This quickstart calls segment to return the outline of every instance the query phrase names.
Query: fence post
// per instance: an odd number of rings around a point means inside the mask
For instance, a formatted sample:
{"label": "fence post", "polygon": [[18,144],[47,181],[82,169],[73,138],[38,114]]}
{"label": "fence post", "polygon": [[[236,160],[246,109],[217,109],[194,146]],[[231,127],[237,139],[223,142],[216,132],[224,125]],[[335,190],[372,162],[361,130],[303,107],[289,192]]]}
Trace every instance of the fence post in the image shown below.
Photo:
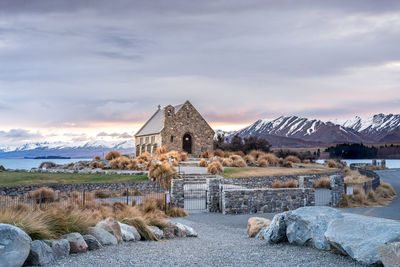
{"label": "fence post", "polygon": [[85,188],[83,191],[83,208],[85,208],[85,198],[86,194],[85,193]]}
{"label": "fence post", "polygon": [[126,204],[129,205],[129,190],[127,186],[126,191]]}
{"label": "fence post", "polygon": [[42,192],[40,192],[39,197],[39,207],[41,210],[42,206]]}
{"label": "fence post", "polygon": [[167,195],[164,191],[164,211],[166,215],[167,213]]}

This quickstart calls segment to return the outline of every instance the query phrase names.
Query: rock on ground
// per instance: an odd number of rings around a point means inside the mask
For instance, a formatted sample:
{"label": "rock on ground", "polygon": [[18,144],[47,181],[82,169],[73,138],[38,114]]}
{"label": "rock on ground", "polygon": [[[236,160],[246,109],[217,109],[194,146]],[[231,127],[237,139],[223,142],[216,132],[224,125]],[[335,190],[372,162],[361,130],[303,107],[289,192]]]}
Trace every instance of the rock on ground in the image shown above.
{"label": "rock on ground", "polygon": [[70,246],[69,241],[65,239],[60,239],[62,240],[45,240],[44,242],[52,249],[54,257],[56,260],[61,258],[66,257],[70,254]]}
{"label": "rock on ground", "polygon": [[88,229],[88,233],[93,236],[99,241],[101,245],[114,245],[118,244],[117,238],[113,235],[104,229],[99,227],[89,227]]}
{"label": "rock on ground", "polygon": [[400,223],[398,222],[379,218],[369,217],[360,215],[343,213],[343,217],[332,221],[328,226],[325,236],[332,248],[338,252],[349,256],[364,264],[370,265],[373,264],[378,264],[381,262],[379,258],[378,251],[379,246],[392,242],[400,241]]}
{"label": "rock on ground", "polygon": [[5,224],[0,224],[0,267],[9,267],[20,266],[24,263],[28,256],[30,252],[31,246],[31,238],[23,231],[17,227],[11,225]]}
{"label": "rock on ground", "polygon": [[288,212],[285,218],[286,226],[286,235],[289,242],[298,245],[310,245],[316,248],[329,251],[330,247],[324,235],[329,223],[330,222],[335,219],[343,217],[341,212],[338,210],[333,208],[321,206],[313,206],[309,207],[304,207]]}
{"label": "rock on ground", "polygon": [[254,237],[259,233],[262,228],[267,226],[272,222],[268,219],[257,217],[252,217],[248,219],[247,230],[248,237]]}
{"label": "rock on ground", "polygon": [[270,225],[263,228],[256,237],[262,239],[263,239],[269,244],[274,244],[286,241],[287,240],[286,233],[286,228],[285,217],[287,213],[288,212],[283,212],[285,213],[276,214],[270,224]]}
{"label": "rock on ground", "polygon": [[88,234],[89,235],[83,235],[83,237],[87,245],[89,250],[95,250],[99,249],[103,247],[97,239],[92,235]]}
{"label": "rock on ground", "polygon": [[120,226],[118,222],[113,218],[109,217],[97,223],[96,226],[102,228],[115,236],[118,242],[122,242],[122,235]]}
{"label": "rock on ground", "polygon": [[396,267],[400,266],[400,242],[395,242],[387,244],[386,244],[379,247],[378,251],[379,255],[381,261],[385,267]]}
{"label": "rock on ground", "polygon": [[68,240],[68,241],[70,245],[70,252],[71,254],[85,252],[88,250],[88,247],[81,234],[77,233],[70,233],[63,236],[64,239]]}
{"label": "rock on ground", "polygon": [[36,240],[31,243],[31,250],[28,257],[25,262],[24,265],[29,266],[46,266],[51,264],[55,259],[54,257],[52,248],[50,247],[44,242],[40,240]]}
{"label": "rock on ground", "polygon": [[152,233],[156,236],[157,239],[162,239],[164,238],[164,234],[163,231],[158,228],[159,227],[153,226],[148,226],[148,227]]}
{"label": "rock on ground", "polygon": [[136,229],[135,227],[122,223],[118,222],[120,226],[123,240],[126,241],[140,241],[141,237],[139,233]]}

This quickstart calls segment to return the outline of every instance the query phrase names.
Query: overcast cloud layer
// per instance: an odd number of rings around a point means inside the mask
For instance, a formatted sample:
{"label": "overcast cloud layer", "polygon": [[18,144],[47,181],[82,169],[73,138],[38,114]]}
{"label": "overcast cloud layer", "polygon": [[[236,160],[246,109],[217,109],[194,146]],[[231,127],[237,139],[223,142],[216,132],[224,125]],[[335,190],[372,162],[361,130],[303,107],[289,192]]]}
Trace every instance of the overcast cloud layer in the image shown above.
{"label": "overcast cloud layer", "polygon": [[232,125],[249,123],[259,118],[272,118],[282,115],[297,115],[323,119],[351,117],[355,115],[368,116],[375,113],[400,113],[400,1],[394,1],[215,1],[99,1],[60,1],[48,0],[36,1],[0,0],[0,145],[11,142],[13,134],[32,140],[47,139],[53,135],[73,136],[79,132],[81,136],[120,138],[129,138],[140,124],[150,116],[158,104],[177,104],[189,99],[213,125]]}

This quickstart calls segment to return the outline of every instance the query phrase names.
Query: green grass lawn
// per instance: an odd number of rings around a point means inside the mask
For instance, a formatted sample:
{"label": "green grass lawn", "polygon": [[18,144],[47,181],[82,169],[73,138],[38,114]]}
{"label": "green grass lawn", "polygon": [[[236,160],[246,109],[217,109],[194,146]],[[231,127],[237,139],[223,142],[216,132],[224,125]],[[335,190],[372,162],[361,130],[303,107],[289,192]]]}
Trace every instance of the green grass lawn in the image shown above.
{"label": "green grass lawn", "polygon": [[116,182],[135,182],[148,180],[147,175],[131,175],[133,176],[125,175],[103,174],[80,174],[58,173],[40,173],[18,172],[0,172],[0,186],[30,185],[45,184],[62,184],[85,183],[93,183]]}

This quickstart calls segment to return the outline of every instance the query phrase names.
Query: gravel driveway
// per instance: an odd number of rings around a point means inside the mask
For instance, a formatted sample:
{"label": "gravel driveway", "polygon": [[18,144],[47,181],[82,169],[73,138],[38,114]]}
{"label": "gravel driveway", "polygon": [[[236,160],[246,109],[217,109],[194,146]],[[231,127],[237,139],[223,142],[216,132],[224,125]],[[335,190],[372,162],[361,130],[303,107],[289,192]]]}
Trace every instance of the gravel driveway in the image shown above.
{"label": "gravel driveway", "polygon": [[[78,255],[71,256],[58,262],[54,266],[185,266],[325,266],[361,266],[349,258],[307,247],[299,247],[286,244],[272,245],[267,245],[261,240],[247,238],[245,226],[238,228],[238,223],[224,225],[223,221],[227,221],[233,217],[204,216],[197,214],[188,218],[176,220],[194,228],[199,233],[199,238],[184,238],[158,242],[143,242],[125,243]],[[244,216],[237,221],[245,221]]]}

